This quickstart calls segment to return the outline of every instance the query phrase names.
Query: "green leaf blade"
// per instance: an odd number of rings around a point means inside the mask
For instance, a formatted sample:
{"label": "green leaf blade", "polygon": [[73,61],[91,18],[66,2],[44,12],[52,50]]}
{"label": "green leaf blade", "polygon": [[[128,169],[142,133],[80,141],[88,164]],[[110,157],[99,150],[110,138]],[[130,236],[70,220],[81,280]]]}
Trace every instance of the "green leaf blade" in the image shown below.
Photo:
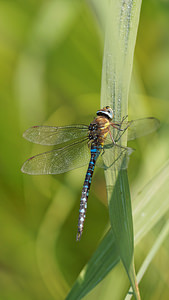
{"label": "green leaf blade", "polygon": [[[123,117],[128,114],[128,94],[129,90],[135,44],[141,5],[141,1],[134,1],[130,0],[124,1],[114,1],[112,0],[109,7],[104,53],[102,77],[101,100],[101,106],[110,105],[114,112],[115,121],[121,121]],[[116,245],[119,251],[119,255],[124,265],[134,292],[135,299],[140,299],[139,291],[136,281],[134,265],[134,245],[131,202],[130,191],[127,175],[127,172],[123,170],[117,170],[115,165],[112,168],[105,171],[106,185],[109,188],[107,192],[108,196],[109,210],[111,226],[114,236]],[[126,146],[127,144],[127,136],[123,135],[120,141],[121,145]]]}
{"label": "green leaf blade", "polygon": [[113,240],[112,232],[110,231],[109,231],[104,238],[103,242],[101,243],[88,263],[81,272],[79,276],[67,297],[66,300],[75,299],[80,299],[83,297],[93,289],[107,274],[120,260],[117,249],[115,243]]}
{"label": "green leaf blade", "polygon": [[133,226],[131,201],[129,185],[127,171],[125,170],[118,170],[116,175],[114,171],[106,172],[106,182],[110,182],[111,178],[116,178],[114,187],[110,186],[107,187],[108,194],[109,210],[110,219],[113,235],[115,239],[115,243],[118,250],[119,255],[122,261],[127,273],[136,299],[140,299],[139,292],[137,284],[135,275],[134,262],[134,249]]}
{"label": "green leaf blade", "polygon": [[[169,160],[159,171],[149,183],[143,188],[142,192],[138,194],[134,200],[133,206],[134,206],[135,244],[137,245],[141,240],[151,229],[165,214],[169,209],[169,200],[168,202],[169,187],[168,183],[169,177]],[[85,295],[91,291],[117,264],[120,260],[119,252],[111,229],[109,231],[101,242],[96,251],[88,263],[83,269],[68,296],[67,299],[81,299]],[[151,208],[151,214],[155,216],[154,222],[150,224],[150,214],[149,216],[150,206]],[[144,214],[146,216],[140,220],[140,216]],[[154,201],[154,192],[156,196],[157,201]],[[161,193],[163,189],[163,196],[161,199]],[[142,231],[140,229],[143,227]],[[156,183],[160,183],[159,185]]]}

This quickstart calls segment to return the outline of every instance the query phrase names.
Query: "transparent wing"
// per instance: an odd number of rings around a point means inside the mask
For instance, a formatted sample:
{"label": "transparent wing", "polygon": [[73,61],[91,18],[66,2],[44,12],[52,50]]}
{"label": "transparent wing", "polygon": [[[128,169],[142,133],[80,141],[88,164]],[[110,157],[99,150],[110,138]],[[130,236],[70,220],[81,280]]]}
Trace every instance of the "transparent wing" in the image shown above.
{"label": "transparent wing", "polygon": [[155,131],[159,128],[160,124],[160,122],[158,119],[151,117],[149,118],[145,118],[131,121],[127,132],[128,140],[132,140],[137,138],[143,136],[147,135]]}
{"label": "transparent wing", "polygon": [[[159,128],[160,124],[160,122],[158,119],[151,117],[147,118],[144,118],[130,121],[126,122],[122,120],[122,122],[120,123],[114,123],[118,126],[115,126],[118,128],[116,134],[117,134],[115,138],[114,136],[114,138],[117,142],[123,134],[127,131],[127,140],[129,141],[137,138],[143,136],[147,135],[155,131]],[[111,128],[112,134],[115,132],[115,128],[113,131],[113,127]]]}
{"label": "transparent wing", "polygon": [[[116,129],[111,128],[113,138],[114,138],[115,142],[118,142],[123,134],[127,131],[127,139],[130,140],[136,139],[136,138],[147,135],[158,129],[160,124],[159,120],[155,118],[151,117],[149,118],[145,118],[126,122],[124,117],[121,123],[115,123]],[[113,143],[112,142],[110,135],[108,135],[105,142],[102,153],[98,159],[96,164],[100,167],[106,169],[112,166],[113,166],[117,169],[126,169],[128,165],[130,156],[134,150],[134,149],[128,147],[124,147]]]}
{"label": "transparent wing", "polygon": [[134,149],[128,147],[124,147],[117,145],[113,143],[109,143],[111,144],[105,144],[103,147],[102,153],[100,155],[96,163],[97,166],[101,168],[104,168],[105,170],[113,166],[116,168],[114,169],[126,169],[128,165],[130,156],[134,150]]}
{"label": "transparent wing", "polygon": [[90,153],[87,142],[87,139],[83,140],[74,143],[61,148],[56,149],[40,154],[39,154],[28,159],[23,165],[21,170],[24,174],[25,173],[33,175],[52,174],[58,174],[66,172],[71,170],[77,168],[81,167],[88,163],[89,163],[90,157]]}
{"label": "transparent wing", "polygon": [[65,142],[67,142],[71,140],[75,140],[81,138],[86,137],[88,133],[88,126],[86,125],[73,125],[71,126],[58,127],[46,126],[34,126],[28,129],[24,132],[23,137],[31,142],[38,144],[45,145],[56,145],[61,144]]}

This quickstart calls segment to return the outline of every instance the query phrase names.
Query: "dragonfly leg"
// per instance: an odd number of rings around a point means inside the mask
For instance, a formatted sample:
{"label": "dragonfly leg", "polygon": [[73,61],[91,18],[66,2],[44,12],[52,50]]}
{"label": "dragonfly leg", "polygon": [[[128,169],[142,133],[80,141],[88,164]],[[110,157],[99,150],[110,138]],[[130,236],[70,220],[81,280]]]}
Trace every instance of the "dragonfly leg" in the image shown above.
{"label": "dragonfly leg", "polygon": [[127,147],[120,145],[117,144],[117,142],[119,139],[116,141],[114,139],[112,135],[110,129],[109,132],[111,139],[114,144],[115,145],[120,148],[125,149],[125,150],[128,149]]}
{"label": "dragonfly leg", "polygon": [[131,122],[128,124],[127,125],[123,130],[121,127],[123,123],[126,119],[127,117],[128,119],[128,115],[127,115],[123,117],[120,123],[113,123],[113,121],[110,125],[115,128],[119,130],[120,131],[124,131],[130,126]]}
{"label": "dragonfly leg", "polygon": [[118,131],[122,131],[124,130],[120,128],[121,124],[116,124],[112,123],[111,126],[114,128],[120,130]]}
{"label": "dragonfly leg", "polygon": [[[126,119],[128,116],[127,114],[126,116],[122,118],[121,122],[116,124],[114,123],[111,124],[111,126],[117,129],[118,129],[119,132],[118,133],[116,137],[116,141],[115,139],[116,143],[117,143],[128,128],[131,124],[133,122],[131,121],[127,124],[125,128],[121,128],[121,127],[123,123]],[[119,133],[121,130],[121,134]],[[116,127],[117,125],[118,127],[118,128]]]}
{"label": "dragonfly leg", "polygon": [[132,122],[132,121],[128,123],[126,127],[121,130],[122,131],[124,132],[120,134],[119,135],[116,141],[119,141],[122,136],[128,128],[129,126],[130,128],[130,126]]}
{"label": "dragonfly leg", "polygon": [[103,147],[102,146],[101,152],[102,150],[101,156],[104,155],[105,151]]}
{"label": "dragonfly leg", "polygon": [[128,115],[124,116],[123,117],[121,123],[123,123],[128,117]]}
{"label": "dragonfly leg", "polygon": [[112,142],[116,145],[117,145],[111,133],[110,129],[109,128],[109,132]]}

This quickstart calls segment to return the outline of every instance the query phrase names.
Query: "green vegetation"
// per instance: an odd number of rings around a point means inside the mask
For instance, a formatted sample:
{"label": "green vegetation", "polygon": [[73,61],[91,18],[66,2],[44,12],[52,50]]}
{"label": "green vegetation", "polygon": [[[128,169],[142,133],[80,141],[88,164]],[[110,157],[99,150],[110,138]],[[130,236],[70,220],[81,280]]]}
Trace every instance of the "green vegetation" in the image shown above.
{"label": "green vegetation", "polygon": [[[76,239],[79,204],[86,167],[72,171],[62,175],[50,176],[31,176],[20,173],[20,169],[25,159],[48,148],[31,144],[22,138],[22,133],[30,126],[43,124],[52,125],[62,125],[80,123],[88,124],[93,118],[100,105],[101,79],[106,11],[100,1],[57,0],[53,1],[15,0],[11,1],[0,1],[0,109],[0,137],[1,141],[0,154],[0,207],[0,258],[1,264],[0,299],[5,300],[55,300],[65,299],[76,279],[71,300],[83,296],[87,299],[128,299],[132,296],[127,293],[130,287],[128,278],[120,260],[119,253],[111,233],[106,194],[106,185],[103,170],[96,169],[90,191],[88,209],[83,236],[79,244]],[[133,213],[136,273],[140,273],[138,277],[141,298],[145,300],[168,299],[169,289],[168,277],[169,253],[168,225],[169,193],[169,155],[168,122],[169,100],[169,38],[168,34],[169,22],[169,6],[167,1],[155,1],[148,0],[143,1],[137,38],[128,104],[129,119],[151,116],[157,117],[162,122],[158,132],[129,143],[136,150],[131,157],[128,170],[129,182]]]}

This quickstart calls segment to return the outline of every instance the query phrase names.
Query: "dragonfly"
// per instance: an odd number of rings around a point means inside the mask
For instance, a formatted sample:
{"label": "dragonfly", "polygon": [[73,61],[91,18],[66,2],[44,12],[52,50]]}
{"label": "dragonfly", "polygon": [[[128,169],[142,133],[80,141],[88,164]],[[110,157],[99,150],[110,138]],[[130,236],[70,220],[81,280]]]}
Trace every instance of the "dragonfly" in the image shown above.
{"label": "dragonfly", "polygon": [[[106,169],[114,165],[118,168],[126,168],[127,164],[123,165],[122,161],[132,153],[134,149],[120,145],[119,142],[123,134],[127,133],[127,141],[132,140],[138,137],[146,135],[156,130],[159,126],[159,120],[153,117],[138,119],[139,120],[126,121],[127,117],[125,117],[119,122],[114,121],[114,115],[111,106],[107,106],[98,110],[94,119],[89,125],[81,125],[79,124],[60,127],[46,126],[34,126],[28,129],[24,132],[23,137],[29,141],[37,144],[55,146],[52,150],[38,154],[26,160],[22,167],[21,171],[31,175],[54,174],[60,174],[83,166],[88,164],[88,168],[86,173],[81,196],[76,240],[79,241],[82,235],[86,216],[87,207],[89,192],[94,170],[96,165],[105,169]],[[104,159],[108,153],[109,160]]]}

